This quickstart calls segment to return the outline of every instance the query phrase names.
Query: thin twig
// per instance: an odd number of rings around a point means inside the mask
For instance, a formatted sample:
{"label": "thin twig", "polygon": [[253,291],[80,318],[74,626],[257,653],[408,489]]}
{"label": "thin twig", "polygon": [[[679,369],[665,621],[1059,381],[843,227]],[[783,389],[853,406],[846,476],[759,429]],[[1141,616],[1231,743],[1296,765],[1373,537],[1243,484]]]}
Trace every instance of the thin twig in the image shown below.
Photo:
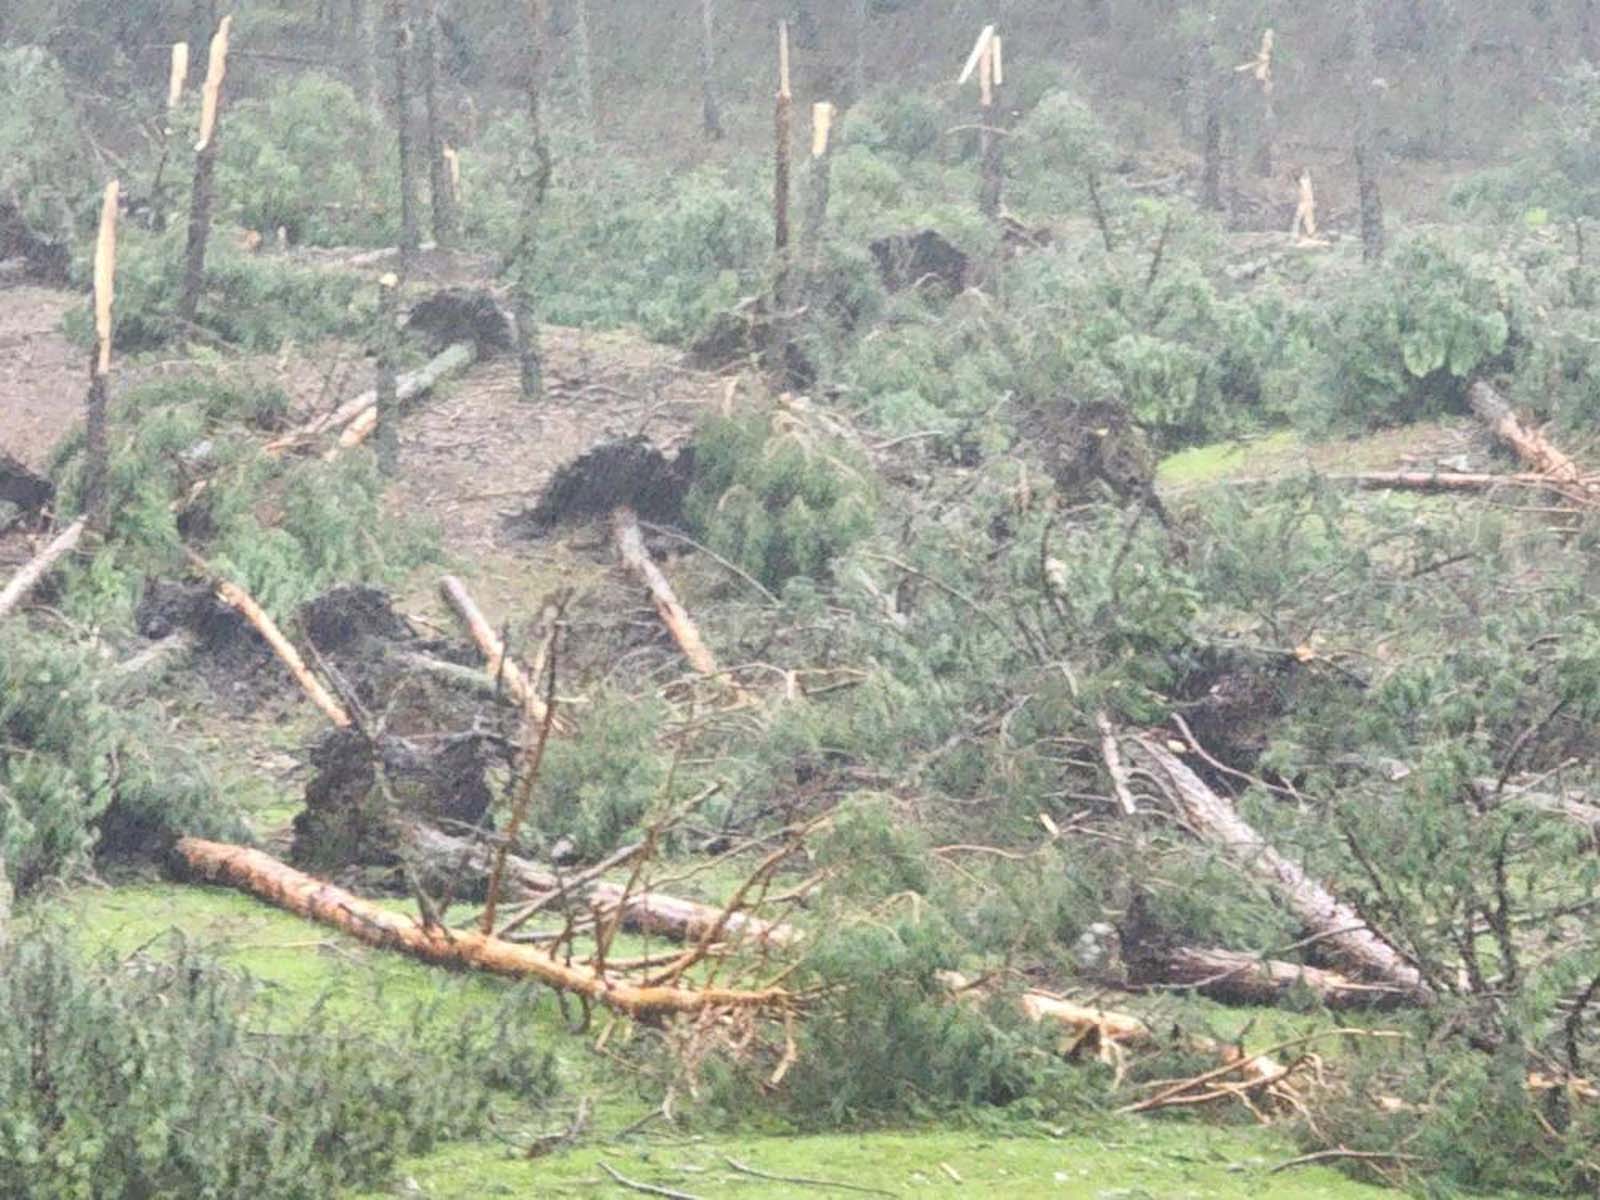
{"label": "thin twig", "polygon": [[615,1182],[622,1186],[641,1193],[670,1198],[674,1200],[701,1200],[694,1194],[640,1182],[626,1177],[602,1160],[598,1164]]}
{"label": "thin twig", "polygon": [[724,1161],[737,1172],[754,1178],[783,1183],[844,1190],[866,1194],[893,1197],[899,1194],[895,1192],[846,1182],[805,1177],[780,1175],[759,1170],[739,1161],[728,1155],[724,1155]]}
{"label": "thin twig", "polygon": [[1306,1154],[1285,1161],[1270,1168],[1267,1173],[1273,1174],[1299,1166],[1340,1159],[1370,1161],[1413,1162],[1425,1161],[1423,1156],[1396,1152],[1356,1151],[1340,1147]]}

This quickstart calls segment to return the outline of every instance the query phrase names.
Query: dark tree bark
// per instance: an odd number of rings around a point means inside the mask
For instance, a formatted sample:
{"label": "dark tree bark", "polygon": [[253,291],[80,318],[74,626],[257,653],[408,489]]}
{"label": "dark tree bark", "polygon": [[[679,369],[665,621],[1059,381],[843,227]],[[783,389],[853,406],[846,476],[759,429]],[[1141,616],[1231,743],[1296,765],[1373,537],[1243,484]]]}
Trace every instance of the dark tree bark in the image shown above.
{"label": "dark tree bark", "polygon": [[385,275],[379,282],[380,300],[374,344],[376,373],[376,428],[374,432],[374,448],[380,468],[385,475],[394,475],[398,465],[399,442],[398,429],[397,333],[396,328],[398,303],[399,279],[393,275]]}
{"label": "dark tree bark", "polygon": [[438,32],[438,0],[423,0],[422,38],[419,46],[426,119],[426,141],[429,164],[430,203],[434,240],[440,248],[446,248],[454,242],[456,220],[452,182],[444,154],[444,140],[438,90],[437,50]]}
{"label": "dark tree bark", "polygon": [[701,0],[702,35],[701,62],[703,81],[703,127],[705,135],[712,140],[721,140],[724,136],[716,85],[715,24],[714,0]]}
{"label": "dark tree bark", "polygon": [[838,132],[838,117],[831,117],[826,139],[819,148],[814,131],[807,202],[804,223],[804,251],[813,272],[817,269],[831,191],[831,163]]}
{"label": "dark tree bark", "polygon": [[526,100],[530,132],[526,176],[522,182],[522,227],[516,257],[516,283],[513,294],[522,400],[533,402],[543,397],[542,357],[537,329],[536,263],[539,241],[539,216],[552,174],[552,161],[542,119],[542,96],[545,66],[545,41],[547,34],[544,0],[527,0],[530,54],[527,71]]}
{"label": "dark tree bark", "polygon": [[1385,249],[1384,217],[1377,175],[1377,155],[1375,145],[1375,97],[1377,86],[1373,0],[1356,0],[1352,72],[1357,108],[1355,128],[1354,157],[1357,179],[1363,258],[1364,262],[1375,263],[1381,260]]}
{"label": "dark tree bark", "polygon": [[[225,63],[219,63],[215,68],[217,72],[211,129],[202,131],[203,141],[197,152],[186,241],[185,267],[178,308],[179,318],[192,325],[196,319],[200,297],[204,286],[205,261],[210,231],[216,157],[219,151],[221,118],[224,94],[221,75]],[[203,96],[212,89],[211,66],[208,62],[206,83],[203,87]],[[226,36],[221,27],[213,38]]]}
{"label": "dark tree bark", "polygon": [[410,63],[413,37],[409,0],[389,0],[389,14],[393,35],[393,59],[401,220],[400,255],[402,276],[407,273],[420,243],[417,196],[414,165]]}
{"label": "dark tree bark", "polygon": [[980,86],[980,141],[981,163],[980,210],[990,219],[999,219],[1003,198],[1003,171],[1002,138],[997,126],[1000,111],[999,96],[1001,86],[994,69],[995,52],[992,43],[978,67]]}
{"label": "dark tree bark", "polygon": [[779,79],[775,105],[774,128],[774,190],[773,205],[774,227],[774,247],[780,259],[779,269],[781,277],[790,241],[790,211],[792,144],[792,94],[790,86],[787,24],[779,22]]}
{"label": "dark tree bark", "polygon": [[107,421],[108,391],[108,373],[100,369],[98,349],[90,355],[90,383],[86,400],[85,472],[83,510],[94,529],[105,530],[107,521],[109,458]]}

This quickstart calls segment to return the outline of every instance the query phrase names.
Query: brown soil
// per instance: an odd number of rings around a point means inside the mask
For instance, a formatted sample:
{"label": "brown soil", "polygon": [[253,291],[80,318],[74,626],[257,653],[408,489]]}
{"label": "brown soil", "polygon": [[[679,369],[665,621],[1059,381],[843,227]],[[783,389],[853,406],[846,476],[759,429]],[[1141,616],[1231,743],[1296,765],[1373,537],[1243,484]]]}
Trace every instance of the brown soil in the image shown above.
{"label": "brown soil", "polygon": [[52,449],[81,417],[88,367],[87,354],[70,343],[61,332],[62,317],[82,301],[73,293],[36,287],[0,288],[0,450],[8,451],[36,470],[44,468]]}

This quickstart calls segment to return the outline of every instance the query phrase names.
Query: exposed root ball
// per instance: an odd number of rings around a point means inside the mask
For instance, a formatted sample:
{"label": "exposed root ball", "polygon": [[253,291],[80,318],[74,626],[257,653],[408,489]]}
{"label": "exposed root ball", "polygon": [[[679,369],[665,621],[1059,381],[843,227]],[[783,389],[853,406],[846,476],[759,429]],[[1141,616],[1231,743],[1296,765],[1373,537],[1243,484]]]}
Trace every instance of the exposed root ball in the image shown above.
{"label": "exposed root ball", "polygon": [[509,351],[514,343],[510,320],[491,295],[481,290],[449,288],[436,292],[415,306],[406,321],[406,331],[424,337],[435,353],[456,342],[474,342],[480,359]]}
{"label": "exposed root ball", "polygon": [[896,291],[938,282],[953,291],[960,291],[966,287],[970,263],[967,255],[939,233],[929,228],[920,231],[895,233],[875,240],[869,246],[887,290]]}
{"label": "exposed root ball", "polygon": [[694,454],[691,446],[669,459],[645,437],[636,436],[601,443],[557,470],[539,503],[513,520],[514,524],[529,534],[543,534],[558,524],[607,514],[619,506],[628,505],[647,521],[669,523],[677,520],[693,476]]}

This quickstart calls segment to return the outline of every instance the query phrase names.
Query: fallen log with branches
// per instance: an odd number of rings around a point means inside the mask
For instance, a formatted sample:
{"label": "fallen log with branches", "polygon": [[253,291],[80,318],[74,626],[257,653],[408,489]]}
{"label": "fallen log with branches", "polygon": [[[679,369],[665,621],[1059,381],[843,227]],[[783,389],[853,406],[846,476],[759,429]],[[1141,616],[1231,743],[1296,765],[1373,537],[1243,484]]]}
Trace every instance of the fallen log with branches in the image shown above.
{"label": "fallen log with branches", "polygon": [[0,593],[0,619],[4,618],[31,592],[58,561],[76,547],[87,525],[87,517],[80,517],[65,528],[38,554],[18,570]]}
{"label": "fallen log with branches", "polygon": [[286,910],[340,930],[369,945],[400,952],[435,965],[486,972],[519,979],[534,979],[637,1020],[655,1020],[722,1009],[787,1009],[795,997],[780,987],[745,989],[677,984],[670,986],[641,984],[561,960],[543,949],[470,930],[454,930],[398,914],[296,870],[264,852],[240,846],[187,837],[177,841],[173,854],[183,870],[195,878],[244,891]]}
{"label": "fallen log with branches", "polygon": [[1469,388],[1469,404],[1480,420],[1526,464],[1575,503],[1586,506],[1600,505],[1600,481],[1584,472],[1577,463],[1552,443],[1538,430],[1523,425],[1504,398],[1488,382],[1478,381]]}
{"label": "fallen log with branches", "polygon": [[1228,1004],[1276,1005],[1298,990],[1314,998],[1324,1007],[1337,1010],[1393,1007],[1412,1002],[1411,994],[1389,983],[1367,983],[1327,970],[1220,948],[1180,947],[1141,947],[1130,959],[1130,986],[1145,989],[1190,990]]}
{"label": "fallen log with branches", "polygon": [[[648,890],[630,892],[622,885],[594,878],[590,872],[576,872],[566,876],[519,856],[507,854],[505,865],[506,881],[522,899],[508,908],[509,920],[519,925],[536,911],[558,910],[559,901],[569,897],[604,918],[621,909],[621,928],[686,942],[699,940],[721,920],[725,941],[764,944],[781,947],[798,943],[801,932],[785,923],[766,920],[746,912],[725,913],[725,909]],[[487,877],[494,854],[487,844],[449,835],[429,825],[414,824],[407,828],[404,841],[427,879],[449,879],[458,875],[475,882]],[[625,865],[644,849],[642,843],[623,848],[599,865],[607,870]]]}
{"label": "fallen log with branches", "polygon": [[1153,777],[1177,807],[1186,824],[1199,838],[1217,847],[1242,870],[1265,882],[1300,920],[1330,956],[1363,981],[1387,985],[1411,1003],[1429,1005],[1436,999],[1434,991],[1417,969],[1375,931],[1353,907],[1340,900],[1272,846],[1238,814],[1231,803],[1210,789],[1194,771],[1152,737],[1137,737],[1132,742],[1149,766]]}
{"label": "fallen log with branches", "polygon": [[[376,424],[377,392],[373,389],[363,392],[336,408],[265,444],[264,451],[270,455],[278,455],[309,443],[321,437],[340,430],[340,438],[331,452],[357,444],[371,433]],[[396,382],[396,400],[403,404],[430,391],[446,378],[467,368],[477,359],[476,343],[464,341],[451,344],[427,363],[413,371],[401,375]]]}

